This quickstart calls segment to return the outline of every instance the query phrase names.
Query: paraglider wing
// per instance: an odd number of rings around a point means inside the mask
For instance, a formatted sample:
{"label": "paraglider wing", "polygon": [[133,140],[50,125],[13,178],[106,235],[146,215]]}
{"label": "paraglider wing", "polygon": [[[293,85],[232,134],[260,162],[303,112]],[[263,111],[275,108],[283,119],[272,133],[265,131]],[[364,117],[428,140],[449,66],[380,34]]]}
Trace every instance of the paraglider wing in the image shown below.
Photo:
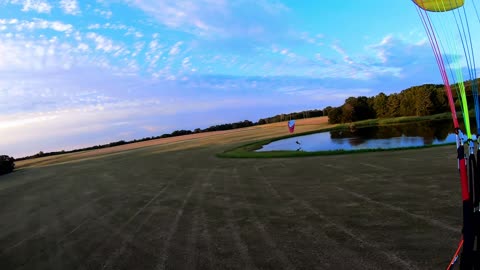
{"label": "paraglider wing", "polygon": [[[460,258],[460,269],[477,269],[480,264],[480,229],[480,206],[480,199],[478,195],[480,188],[480,177],[477,173],[480,165],[480,139],[473,140],[470,124],[470,120],[464,74],[464,67],[452,64],[454,62],[450,55],[459,55],[463,56],[467,65],[466,69],[470,82],[471,90],[474,102],[477,125],[477,134],[480,134],[480,107],[478,91],[479,87],[477,78],[476,63],[474,55],[477,50],[473,44],[471,34],[469,20],[464,4],[466,0],[411,0],[418,8],[418,13],[431,45],[444,85],[451,113],[456,135],[457,159],[457,167],[460,174],[460,182],[462,198],[463,218],[462,238],[453,258],[447,269],[452,269],[458,258]],[[466,139],[460,128],[452,92],[452,84],[457,92],[457,97],[461,102],[464,125],[466,133]],[[475,1],[469,1],[467,5],[471,3],[478,19],[478,13],[475,6]],[[477,144],[477,157],[474,153],[475,143]],[[468,153],[464,147],[464,143],[468,144]],[[459,8],[464,9],[461,13]],[[450,76],[446,71],[450,71]],[[440,28],[442,31],[435,30]]]}
{"label": "paraglider wing", "polygon": [[290,133],[293,133],[294,131],[295,124],[295,120],[291,120],[288,122],[288,126]]}
{"label": "paraglider wing", "polygon": [[412,0],[416,5],[425,10],[435,12],[442,12],[452,10],[460,7],[464,5],[464,0],[416,0]]}

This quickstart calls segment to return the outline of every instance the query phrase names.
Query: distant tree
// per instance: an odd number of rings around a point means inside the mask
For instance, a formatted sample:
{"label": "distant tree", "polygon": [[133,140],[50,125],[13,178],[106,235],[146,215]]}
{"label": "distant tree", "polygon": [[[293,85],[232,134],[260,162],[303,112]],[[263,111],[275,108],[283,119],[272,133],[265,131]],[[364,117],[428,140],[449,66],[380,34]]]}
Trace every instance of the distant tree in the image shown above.
{"label": "distant tree", "polygon": [[374,98],[373,107],[378,118],[383,118],[388,117],[388,112],[387,103],[388,97],[382,91],[381,93],[380,93]]}
{"label": "distant tree", "polygon": [[341,107],[341,111],[342,113],[340,118],[339,121],[344,123],[347,122],[351,122],[356,121],[356,116],[355,118],[356,111],[355,113],[355,108],[352,104],[352,102],[347,102]]}
{"label": "distant tree", "polygon": [[330,106],[327,106],[327,107],[323,109],[323,115],[328,116],[330,111],[334,108]]}
{"label": "distant tree", "polygon": [[353,122],[373,118],[375,114],[373,110],[369,105],[369,99],[363,95],[359,97],[350,97],[345,100],[345,104],[343,105],[342,122]]}
{"label": "distant tree", "polygon": [[411,116],[416,115],[416,100],[418,97],[416,96],[415,89],[411,88],[405,90],[398,94],[393,95],[397,97],[399,101],[398,112],[395,116]]}
{"label": "distant tree", "polygon": [[267,121],[264,119],[259,119],[258,122],[259,125],[262,125],[267,124]]}
{"label": "distant tree", "polygon": [[443,112],[448,111],[449,107],[447,97],[444,89],[441,85],[439,89],[438,85],[435,91],[434,101],[435,113],[439,113]]}
{"label": "distant tree", "polygon": [[391,117],[396,117],[400,116],[400,111],[399,113],[400,105],[400,99],[398,94],[392,94],[388,96],[387,104],[388,108],[388,116]]}
{"label": "distant tree", "polygon": [[342,109],[341,107],[337,107],[330,110],[328,116],[328,121],[330,124],[334,124],[341,123],[342,119],[342,113],[343,115]]}
{"label": "distant tree", "polygon": [[321,110],[312,110],[314,111],[310,111],[310,116],[313,117],[317,117],[324,116],[324,112]]}
{"label": "distant tree", "polygon": [[368,98],[365,96],[361,96],[357,98],[357,103],[355,106],[356,116],[356,120],[355,121],[361,120],[370,119],[375,117],[375,113],[372,106],[369,104],[373,103],[373,98]]}
{"label": "distant tree", "polygon": [[432,97],[435,93],[430,89],[427,87],[420,87],[416,89],[415,110],[415,112],[417,116],[423,116],[430,115],[433,111],[434,113],[434,104],[432,101]]}

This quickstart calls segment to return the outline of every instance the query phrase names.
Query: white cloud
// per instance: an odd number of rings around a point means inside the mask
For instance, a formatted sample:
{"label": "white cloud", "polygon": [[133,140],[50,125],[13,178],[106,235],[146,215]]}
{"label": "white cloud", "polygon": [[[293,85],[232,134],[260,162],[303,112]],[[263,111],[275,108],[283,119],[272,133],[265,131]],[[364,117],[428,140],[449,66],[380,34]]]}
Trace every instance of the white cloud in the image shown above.
{"label": "white cloud", "polygon": [[182,61],[182,67],[185,69],[189,69],[191,66],[190,57],[185,57]]}
{"label": "white cloud", "polygon": [[91,24],[87,26],[87,29],[91,30],[98,29],[120,30],[126,31],[125,32],[125,36],[132,35],[133,35],[138,38],[144,37],[143,36],[143,34],[135,29],[133,26],[128,26],[124,24],[118,24],[106,23],[102,24],[94,23],[96,24]]}
{"label": "white cloud", "polygon": [[7,28],[13,27],[17,31],[22,31],[25,29],[29,30],[44,29],[51,29],[60,32],[64,32],[71,33],[74,27],[70,24],[66,24],[62,22],[58,21],[49,21],[42,19],[34,19],[31,21],[20,21],[16,19],[13,19],[9,21],[4,20],[0,21],[0,25],[8,26]]}
{"label": "white cloud", "polygon": [[118,45],[117,44],[116,46],[112,40],[108,38],[93,32],[90,32],[86,34],[86,38],[93,40],[96,44],[96,50],[101,50],[105,52],[109,52],[118,51],[122,49],[122,47]]}
{"label": "white cloud", "polygon": [[177,55],[180,51],[180,47],[183,43],[184,42],[180,41],[176,43],[172,46],[172,47],[169,52],[169,55],[174,56],[172,55]]}
{"label": "white cloud", "polygon": [[12,0],[11,3],[14,4],[20,4],[24,7],[22,7],[22,11],[26,12],[31,11],[35,11],[39,13],[50,13],[50,12],[52,8],[51,4],[44,0]]}
{"label": "white cloud", "polygon": [[145,42],[136,42],[134,45],[134,52],[132,53],[132,57],[134,57],[138,55],[143,49],[145,45]]}
{"label": "white cloud", "polygon": [[327,65],[331,65],[335,62],[332,61],[334,60],[328,59],[324,57],[319,53],[318,53],[316,54],[315,55],[315,59],[322,62],[323,64]]}
{"label": "white cloud", "polygon": [[77,0],[61,0],[60,3],[60,5],[63,11],[67,14],[76,15],[80,13],[80,9]]}
{"label": "white cloud", "polygon": [[51,4],[48,1],[44,0],[9,0],[11,1],[6,0],[7,3],[15,4],[17,5],[21,5],[22,7],[21,11],[27,12],[31,11],[35,11],[39,13],[50,13],[50,12],[52,8]]}
{"label": "white cloud", "polygon": [[0,59],[0,70],[6,71],[25,70],[41,70],[47,68],[68,68],[74,61],[74,57],[71,53],[71,48],[68,44],[59,42],[55,37],[50,39],[44,38],[34,40],[25,38],[17,37],[13,40],[6,35],[0,35],[0,55],[3,55]]}
{"label": "white cloud", "polygon": [[[148,64],[148,72],[152,72],[160,58],[163,54],[164,52],[162,51],[163,45],[161,45],[157,40],[153,40],[148,44],[148,49],[145,53],[145,60]],[[138,52],[139,53],[141,49],[144,45],[142,43],[138,43],[134,46],[136,47],[136,52]]]}
{"label": "white cloud", "polygon": [[[408,41],[404,39],[396,37],[391,34],[387,35],[378,43],[366,46],[367,52],[373,52],[375,56],[375,59],[379,65],[385,66],[398,67],[402,67],[406,65],[410,65],[412,63],[412,59],[425,60],[420,58],[427,56],[427,54],[429,58],[431,55],[430,53],[431,51],[429,43],[414,41]],[[423,42],[423,39],[419,40]]]}
{"label": "white cloud", "polygon": [[87,29],[91,30],[92,29],[99,29],[101,27],[100,24],[96,23],[97,24],[92,24],[87,27]]}
{"label": "white cloud", "polygon": [[0,19],[0,24],[17,24],[18,22],[18,20],[16,19],[9,19],[11,20],[4,19]]}
{"label": "white cloud", "polygon": [[[122,44],[118,44],[106,37],[92,32],[87,33],[83,39],[81,34],[76,32],[73,34],[71,39],[64,39],[62,35],[58,36],[52,34],[48,35],[38,35],[38,36],[7,33],[0,33],[0,71],[5,72],[31,72],[43,70],[52,72],[60,70],[69,70],[76,67],[104,67],[116,72],[125,74],[138,71],[138,66],[133,65],[131,60],[126,56],[131,54],[130,50]],[[49,23],[47,24],[31,24],[35,27],[43,28],[47,26],[58,31],[63,31],[67,28],[62,24]],[[115,59],[115,65],[111,64],[113,56]]]}
{"label": "white cloud", "polygon": [[78,46],[78,49],[85,52],[86,51],[88,51],[89,47],[88,45],[84,43],[80,43]]}
{"label": "white cloud", "polygon": [[93,10],[95,11],[94,12],[98,14],[107,19],[110,19],[111,18],[113,14],[112,11],[108,10],[102,10],[97,8]]}
{"label": "white cloud", "polygon": [[[153,0],[124,0],[129,4],[138,8],[151,15],[155,18],[162,24],[170,28],[206,37],[230,37],[236,34],[254,36],[264,36],[264,33],[272,33],[271,25],[277,25],[273,24],[266,25],[264,20],[259,18],[271,17],[280,18],[281,13],[289,10],[287,7],[278,1],[260,0],[247,0],[237,1],[215,0],[165,0],[161,1]],[[249,20],[242,20],[248,16]]]}
{"label": "white cloud", "polygon": [[77,30],[74,34],[74,39],[79,42],[82,41],[82,37],[80,32],[78,31]]}
{"label": "white cloud", "polygon": [[55,22],[52,22],[50,27],[54,30],[61,32],[71,32],[72,30],[72,25],[70,24],[65,24],[57,21],[53,21]]}

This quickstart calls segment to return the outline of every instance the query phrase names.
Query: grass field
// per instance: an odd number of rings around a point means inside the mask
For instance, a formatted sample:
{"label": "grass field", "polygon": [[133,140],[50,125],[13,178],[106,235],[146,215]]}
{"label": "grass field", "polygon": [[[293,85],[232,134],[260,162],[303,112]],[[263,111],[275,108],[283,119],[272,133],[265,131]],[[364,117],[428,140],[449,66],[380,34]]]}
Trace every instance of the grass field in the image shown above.
{"label": "grass field", "polygon": [[[377,152],[352,155],[265,159],[235,159],[217,158],[215,154],[249,142],[288,134],[286,123],[221,132],[198,134],[152,141],[93,151],[18,162],[19,171],[0,177],[0,269],[440,269],[446,266],[458,243],[461,227],[461,204],[459,179],[456,167],[456,153],[452,146],[389,152]],[[304,132],[328,126],[324,117],[297,121],[296,132]]]}

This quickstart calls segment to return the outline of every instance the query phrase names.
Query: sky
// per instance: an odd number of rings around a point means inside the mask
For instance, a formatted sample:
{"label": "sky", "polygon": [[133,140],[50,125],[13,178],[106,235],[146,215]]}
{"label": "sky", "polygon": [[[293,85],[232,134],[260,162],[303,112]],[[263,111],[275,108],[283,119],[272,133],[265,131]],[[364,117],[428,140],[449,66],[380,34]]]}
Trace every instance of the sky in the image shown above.
{"label": "sky", "polygon": [[91,1],[65,0],[0,0],[0,144],[0,153],[18,157],[44,152],[74,149],[121,140],[130,140],[159,135],[181,129],[205,128],[212,125],[247,120],[253,121],[278,114],[340,105],[350,96],[373,96],[381,92],[389,94],[416,85],[442,82],[426,35],[414,5],[410,0],[385,1],[381,0],[307,1],[285,0],[102,0]]}

